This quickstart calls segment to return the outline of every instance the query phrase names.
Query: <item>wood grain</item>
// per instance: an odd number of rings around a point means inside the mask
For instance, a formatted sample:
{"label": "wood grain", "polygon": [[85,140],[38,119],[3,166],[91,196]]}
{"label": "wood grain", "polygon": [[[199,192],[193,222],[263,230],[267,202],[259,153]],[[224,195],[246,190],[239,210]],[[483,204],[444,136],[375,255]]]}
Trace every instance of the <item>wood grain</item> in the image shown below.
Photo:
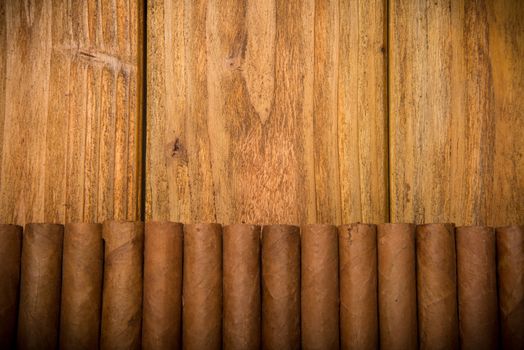
{"label": "wood grain", "polygon": [[420,1],[394,0],[390,3],[389,29],[390,53],[389,87],[391,214],[392,221],[423,222],[454,222],[458,225],[499,225],[522,222],[524,218],[524,167],[523,155],[524,151],[524,101],[520,98],[524,85],[524,66],[520,63],[524,53],[524,23],[520,20],[524,15],[524,3],[516,0],[459,0]]}
{"label": "wood grain", "polygon": [[[152,0],[148,2],[148,64],[146,218],[159,220],[279,223],[412,221],[417,222],[450,221],[461,225],[500,225],[524,221],[524,168],[523,109],[524,68],[519,59],[524,55],[524,5],[516,0],[418,0],[328,1]],[[141,176],[141,55],[142,1],[121,0],[105,1],[26,0],[0,2],[0,221],[22,224],[28,221],[101,221],[106,218],[135,219],[140,216]]]}
{"label": "wood grain", "polygon": [[0,221],[22,224],[32,221],[62,222],[67,221],[102,221],[107,218],[126,219],[138,219],[139,156],[140,94],[139,84],[140,62],[141,2],[128,0],[104,1],[26,0],[22,1],[2,1],[0,7]]}
{"label": "wood grain", "polygon": [[379,0],[363,3],[355,0],[331,1],[268,0],[264,1],[217,0],[208,1],[152,0],[148,2],[147,45],[147,132],[146,219],[192,222],[202,221],[268,223],[294,223],[368,221],[384,221],[388,220],[387,197],[387,158],[385,40],[385,1]]}

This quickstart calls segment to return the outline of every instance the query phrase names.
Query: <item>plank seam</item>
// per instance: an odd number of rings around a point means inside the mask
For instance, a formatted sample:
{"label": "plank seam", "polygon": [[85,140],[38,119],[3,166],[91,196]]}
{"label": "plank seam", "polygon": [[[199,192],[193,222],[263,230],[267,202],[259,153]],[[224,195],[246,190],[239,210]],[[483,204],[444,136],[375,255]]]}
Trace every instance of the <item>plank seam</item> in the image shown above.
{"label": "plank seam", "polygon": [[146,192],[147,152],[146,153],[147,143],[147,16],[148,0],[142,0],[142,24],[141,28],[142,32],[137,39],[141,45],[141,62],[139,75],[141,78],[141,82],[137,85],[141,85],[141,95],[139,99],[141,103],[141,110],[139,114],[141,119],[137,124],[140,129],[139,133],[139,146],[137,147],[141,153],[137,158],[140,163],[137,168],[140,169],[139,178],[138,180],[139,184],[138,215],[141,221],[145,221]]}

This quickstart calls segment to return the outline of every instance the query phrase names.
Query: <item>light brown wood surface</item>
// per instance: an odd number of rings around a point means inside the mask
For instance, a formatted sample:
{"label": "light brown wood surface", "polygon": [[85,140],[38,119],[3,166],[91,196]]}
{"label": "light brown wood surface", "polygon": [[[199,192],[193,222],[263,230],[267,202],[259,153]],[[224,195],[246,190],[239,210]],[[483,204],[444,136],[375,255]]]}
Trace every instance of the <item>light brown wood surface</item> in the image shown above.
{"label": "light brown wood surface", "polygon": [[389,5],[389,53],[389,104],[391,220],[398,222],[454,222],[458,225],[474,224],[501,225],[524,222],[524,103],[522,97],[524,90],[524,21],[524,2],[517,0],[460,0],[430,1],[392,0]]}
{"label": "light brown wood surface", "polygon": [[147,114],[146,219],[167,219],[186,222],[202,221],[268,223],[289,223],[373,221],[382,222],[388,219],[387,194],[386,39],[385,35],[386,7],[384,1],[270,0],[265,1],[217,0],[206,1],[152,0],[148,2],[147,45]]}
{"label": "light brown wood surface", "polygon": [[140,34],[142,30],[142,5],[140,1],[126,0],[105,1],[26,0],[22,1],[0,1],[0,221],[21,224],[28,222],[102,221],[106,218],[133,219],[139,216],[140,104]]}
{"label": "light brown wood surface", "polygon": [[[524,92],[524,3],[517,0],[414,0],[288,0],[149,0],[145,10],[143,1],[121,0],[103,1],[25,0],[0,2],[0,221],[21,224],[31,221],[102,221],[107,218],[137,219],[144,210],[146,219],[192,222],[202,221],[267,223],[428,222],[499,225],[524,222],[524,103],[521,97]],[[141,83],[147,83],[147,138],[142,126]],[[141,48],[143,11],[147,11],[147,48]],[[147,78],[141,77],[141,55],[147,50]],[[148,151],[143,175],[141,164],[142,142]],[[141,191],[145,191],[145,205],[141,209]],[[141,176],[145,176],[145,188],[141,187]]]}

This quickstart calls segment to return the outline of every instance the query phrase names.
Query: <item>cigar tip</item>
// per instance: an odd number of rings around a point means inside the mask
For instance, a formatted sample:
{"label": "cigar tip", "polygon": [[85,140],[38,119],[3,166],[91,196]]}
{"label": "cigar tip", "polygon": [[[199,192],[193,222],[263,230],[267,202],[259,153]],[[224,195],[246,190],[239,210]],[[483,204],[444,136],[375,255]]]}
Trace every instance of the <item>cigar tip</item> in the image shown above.
{"label": "cigar tip", "polygon": [[69,222],[65,224],[65,226],[66,228],[71,227],[92,227],[97,228],[102,227],[102,224],[94,222]]}
{"label": "cigar tip", "polygon": [[187,223],[183,225],[184,227],[191,228],[200,228],[207,227],[222,228],[222,225],[219,223],[201,222],[197,222],[195,223]]}
{"label": "cigar tip", "polygon": [[275,229],[279,229],[277,228],[286,229],[295,229],[299,228],[299,226],[291,224],[267,224],[262,226],[264,227],[262,228]]}
{"label": "cigar tip", "polygon": [[149,221],[145,222],[145,225],[148,226],[182,226],[183,224],[179,222],[177,222],[166,220],[152,220],[154,221]]}
{"label": "cigar tip", "polygon": [[311,224],[304,224],[300,226],[302,230],[303,229],[331,229],[336,228],[336,226],[332,224],[320,223],[315,223]]}
{"label": "cigar tip", "polygon": [[413,223],[404,222],[402,223],[383,223],[377,224],[377,227],[386,228],[405,227],[414,227],[417,225]]}
{"label": "cigar tip", "polygon": [[0,228],[4,227],[5,228],[16,228],[20,229],[24,228],[20,225],[14,224],[0,224]]}
{"label": "cigar tip", "polygon": [[341,230],[346,229],[351,229],[357,227],[364,227],[373,228],[377,226],[376,224],[369,223],[355,222],[354,223],[342,224],[337,227]]}
{"label": "cigar tip", "polygon": [[224,230],[225,229],[244,228],[260,229],[261,226],[257,224],[239,223],[232,223],[234,224],[229,224],[223,225]]}
{"label": "cigar tip", "polygon": [[494,230],[494,228],[490,226],[482,225],[463,225],[461,226],[457,226],[456,229],[458,231],[490,231]]}
{"label": "cigar tip", "polygon": [[36,223],[27,223],[25,227],[28,228],[42,227],[55,228],[63,228],[64,226],[64,225],[56,223],[40,223],[34,222]]}
{"label": "cigar tip", "polygon": [[142,224],[145,222],[137,220],[136,221],[130,220],[122,220],[112,219],[110,220],[104,220],[103,223],[104,225],[109,224]]}
{"label": "cigar tip", "polygon": [[496,227],[497,232],[498,231],[515,230],[524,230],[524,224],[508,224],[510,225],[500,226]]}
{"label": "cigar tip", "polygon": [[454,224],[453,223],[441,222],[433,222],[435,223],[430,223],[418,224],[417,227],[427,228],[434,227],[450,226],[454,226]]}

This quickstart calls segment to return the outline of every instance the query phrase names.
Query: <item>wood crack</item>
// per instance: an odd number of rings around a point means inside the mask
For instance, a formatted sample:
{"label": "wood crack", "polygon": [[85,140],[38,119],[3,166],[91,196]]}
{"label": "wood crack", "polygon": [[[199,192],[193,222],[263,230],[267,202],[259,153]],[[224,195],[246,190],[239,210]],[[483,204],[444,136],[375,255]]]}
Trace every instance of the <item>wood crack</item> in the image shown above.
{"label": "wood crack", "polygon": [[90,49],[86,49],[73,46],[55,46],[53,49],[67,56],[76,56],[88,61],[94,63],[102,64],[111,67],[115,72],[122,69],[128,71],[136,71],[137,67],[136,63],[124,60],[118,56],[95,50]]}

